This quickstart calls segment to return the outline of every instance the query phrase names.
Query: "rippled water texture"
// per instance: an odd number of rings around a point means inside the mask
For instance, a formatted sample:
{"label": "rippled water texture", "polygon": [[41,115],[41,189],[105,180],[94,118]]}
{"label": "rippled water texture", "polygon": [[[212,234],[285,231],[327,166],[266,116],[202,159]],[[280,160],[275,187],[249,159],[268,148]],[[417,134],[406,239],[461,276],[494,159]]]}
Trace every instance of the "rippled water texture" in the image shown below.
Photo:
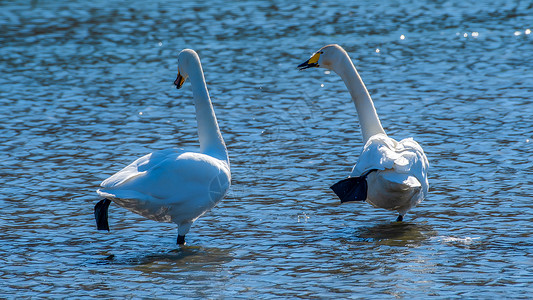
{"label": "rippled water texture", "polygon": [[[533,193],[533,5],[528,1],[416,1],[326,1],[198,1],[105,1],[1,1],[0,6],[0,136],[1,231],[0,236],[0,295],[5,297],[156,298],[405,298],[436,296],[443,298],[529,298],[533,293]],[[110,206],[110,233],[96,231],[93,213],[98,183],[134,159],[153,150],[178,147],[197,149],[198,145],[190,82],[179,92],[171,85],[176,76],[177,51],[188,47],[198,50],[223,135],[229,148],[233,175],[232,187],[227,198],[193,225],[185,248],[175,246],[176,225],[152,222],[114,205]],[[394,224],[395,214],[360,203],[341,205],[328,187],[349,174],[362,145],[355,109],[339,76],[319,70],[296,71],[297,66],[323,45],[338,42],[350,53],[372,96],[387,134],[398,139],[412,136],[422,144],[430,161],[430,195],[406,216],[404,224]]]}

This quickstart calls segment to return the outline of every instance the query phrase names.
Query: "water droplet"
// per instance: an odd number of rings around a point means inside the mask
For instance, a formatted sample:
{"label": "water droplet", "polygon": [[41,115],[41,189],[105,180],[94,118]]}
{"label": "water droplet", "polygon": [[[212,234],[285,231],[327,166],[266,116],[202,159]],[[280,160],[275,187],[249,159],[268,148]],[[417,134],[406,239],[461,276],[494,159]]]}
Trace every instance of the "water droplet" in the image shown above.
{"label": "water droplet", "polygon": [[375,51],[376,53],[380,53],[380,49],[378,47]]}
{"label": "water droplet", "polygon": [[162,42],[159,42],[158,45],[160,47],[163,45]]}
{"label": "water droplet", "polygon": [[404,40],[405,39],[405,35],[402,34],[400,37],[401,40]]}
{"label": "water droplet", "polygon": [[468,37],[468,33],[464,33],[463,36],[463,37],[467,38]]}
{"label": "water droplet", "polygon": [[527,35],[531,34],[531,30],[530,29],[526,29],[524,33]]}
{"label": "water droplet", "polygon": [[325,73],[323,74],[329,75],[331,72],[329,70],[327,70],[323,72]]}
{"label": "water droplet", "polygon": [[324,87],[324,84],[319,85],[322,87]]}
{"label": "water droplet", "polygon": [[514,34],[516,36],[518,36],[522,34],[520,31],[515,31]]}
{"label": "water droplet", "polygon": [[138,114],[141,115],[143,115],[143,112],[139,112]]}
{"label": "water droplet", "polygon": [[477,32],[473,32],[471,33],[472,37],[473,37],[477,38],[479,35],[479,33]]}

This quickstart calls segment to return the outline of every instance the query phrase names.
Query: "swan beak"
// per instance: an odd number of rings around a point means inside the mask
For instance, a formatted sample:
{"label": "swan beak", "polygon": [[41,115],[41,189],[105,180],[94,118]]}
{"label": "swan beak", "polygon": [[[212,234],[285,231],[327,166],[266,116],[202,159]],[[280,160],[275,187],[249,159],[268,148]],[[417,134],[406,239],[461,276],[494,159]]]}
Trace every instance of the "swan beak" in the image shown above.
{"label": "swan beak", "polygon": [[297,66],[299,67],[296,67],[300,70],[302,70],[313,67],[319,67],[318,62],[319,59],[322,52],[317,52],[308,60],[305,62]]}
{"label": "swan beak", "polygon": [[178,70],[178,72],[177,79],[174,81],[174,85],[175,83],[177,89],[180,89],[182,86],[185,80],[185,79],[179,72]]}

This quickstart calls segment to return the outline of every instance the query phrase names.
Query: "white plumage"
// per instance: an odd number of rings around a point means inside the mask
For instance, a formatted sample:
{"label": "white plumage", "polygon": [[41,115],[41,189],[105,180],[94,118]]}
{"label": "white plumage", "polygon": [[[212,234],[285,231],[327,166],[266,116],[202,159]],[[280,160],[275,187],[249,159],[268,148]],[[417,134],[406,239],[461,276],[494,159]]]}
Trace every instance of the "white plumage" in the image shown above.
{"label": "white plumage", "polygon": [[420,145],[411,138],[404,139],[399,142],[383,134],[376,134],[368,140],[363,149],[356,164],[352,170],[351,177],[359,176],[371,170],[377,170],[367,175],[368,192],[366,201],[375,207],[398,211],[402,217],[413,207],[417,205],[427,196],[429,185],[427,179],[427,175],[428,161]]}
{"label": "white plumage", "polygon": [[107,222],[107,208],[111,200],[120,206],[154,221],[171,222],[178,224],[178,244],[185,244],[185,237],[194,221],[215,206],[224,196],[229,188],[231,179],[229,160],[226,148],[220,132],[207,89],[199,57],[193,50],[187,49],[181,52],[178,57],[178,76],[175,83],[179,89],[186,79],[190,77],[195,103],[200,143],[200,152],[189,152],[182,149],[170,149],[158,151],[143,156],[102,182],[101,187],[96,193],[105,198],[95,206],[95,216],[97,221],[98,229],[109,229]]}
{"label": "white plumage", "polygon": [[329,45],[322,48],[311,56],[311,58],[299,66],[301,70],[313,67],[323,67],[335,71],[344,81],[350,93],[357,110],[363,138],[364,146],[349,178],[341,181],[331,187],[343,202],[365,200],[375,207],[398,211],[399,215],[397,221],[403,220],[403,216],[426,197],[429,187],[427,176],[429,164],[423,150],[419,144],[410,137],[399,142],[387,136],[378,117],[372,100],[364,84],[346,51],[337,45]]}

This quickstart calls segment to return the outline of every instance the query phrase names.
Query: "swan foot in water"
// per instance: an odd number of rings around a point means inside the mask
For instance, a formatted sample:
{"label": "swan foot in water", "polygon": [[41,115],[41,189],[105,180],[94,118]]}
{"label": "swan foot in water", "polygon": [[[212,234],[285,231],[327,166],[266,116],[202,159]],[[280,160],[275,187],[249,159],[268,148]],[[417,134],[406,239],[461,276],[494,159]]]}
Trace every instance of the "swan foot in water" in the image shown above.
{"label": "swan foot in water", "polygon": [[401,214],[397,217],[396,222],[402,222],[403,221],[403,217]]}
{"label": "swan foot in water", "polygon": [[339,198],[341,203],[353,201],[365,201],[367,196],[367,185],[366,178],[360,177],[351,177],[340,181],[336,183],[330,187]]}
{"label": "swan foot in water", "polygon": [[353,201],[365,201],[367,197],[368,186],[367,183],[366,178],[370,172],[374,171],[376,170],[370,170],[359,177],[350,177],[346,179],[340,181],[330,187],[340,199],[341,203]]}
{"label": "swan foot in water", "polygon": [[97,226],[97,230],[105,230],[109,231],[108,218],[108,208],[111,202],[109,199],[103,199],[96,204],[94,208],[94,213]]}
{"label": "swan foot in water", "polygon": [[177,240],[177,244],[180,245],[185,245],[185,235],[178,235]]}

